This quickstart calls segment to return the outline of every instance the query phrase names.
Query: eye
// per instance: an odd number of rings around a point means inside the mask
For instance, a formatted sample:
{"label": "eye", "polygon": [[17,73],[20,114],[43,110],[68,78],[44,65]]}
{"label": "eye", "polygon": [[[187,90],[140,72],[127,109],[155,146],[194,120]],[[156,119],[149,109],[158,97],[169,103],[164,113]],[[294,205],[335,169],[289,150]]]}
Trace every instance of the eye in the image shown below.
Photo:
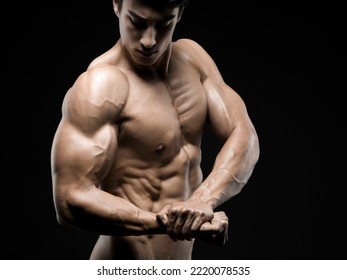
{"label": "eye", "polygon": [[130,17],[129,16],[130,21],[132,24],[134,26],[138,28],[142,28],[146,27],[146,22],[142,20],[137,19]]}
{"label": "eye", "polygon": [[158,28],[162,28],[163,29],[167,28],[171,25],[171,21],[161,21],[163,22],[158,22],[157,25]]}

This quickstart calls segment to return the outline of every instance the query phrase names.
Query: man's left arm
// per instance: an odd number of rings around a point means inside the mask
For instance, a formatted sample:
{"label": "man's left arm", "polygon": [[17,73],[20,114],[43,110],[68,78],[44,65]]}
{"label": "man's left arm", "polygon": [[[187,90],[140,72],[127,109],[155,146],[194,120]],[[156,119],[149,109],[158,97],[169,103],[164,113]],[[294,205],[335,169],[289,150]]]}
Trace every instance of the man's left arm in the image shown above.
{"label": "man's left arm", "polygon": [[253,124],[249,116],[244,102],[236,92],[221,80],[208,79],[204,82],[208,103],[208,112],[209,122],[212,129],[223,142],[222,148],[217,155],[212,169],[210,173],[195,192],[191,196],[190,200],[199,200],[203,203],[214,209],[240,192],[247,182],[250,177],[259,158],[259,143],[257,134]]}
{"label": "man's left arm", "polygon": [[227,240],[228,219],[224,213],[215,214],[214,209],[231,198],[239,193],[246,184],[251,175],[259,157],[259,144],[257,134],[253,125],[248,115],[245,104],[238,94],[225,84],[218,86],[212,81],[206,81],[205,86],[208,100],[209,116],[209,122],[213,130],[216,134],[224,143],[221,149],[217,155],[211,172],[196,190],[192,194],[188,200],[180,202],[176,202],[166,207],[157,214],[158,221],[167,226],[167,232],[174,239],[189,239],[192,237],[204,237],[213,242],[220,244],[224,244]]}
{"label": "man's left arm", "polygon": [[207,94],[209,113],[209,123],[216,134],[222,141],[223,145],[217,155],[211,172],[196,190],[192,194],[188,200],[180,202],[176,202],[163,208],[157,215],[158,221],[167,227],[167,231],[171,238],[180,240],[198,237],[209,240],[218,244],[223,244],[227,241],[228,219],[224,212],[214,212],[214,209],[231,198],[239,193],[246,184],[252,173],[259,156],[259,146],[257,134],[253,125],[248,115],[245,104],[239,95],[224,83],[217,85],[213,80],[205,81],[204,85]]}

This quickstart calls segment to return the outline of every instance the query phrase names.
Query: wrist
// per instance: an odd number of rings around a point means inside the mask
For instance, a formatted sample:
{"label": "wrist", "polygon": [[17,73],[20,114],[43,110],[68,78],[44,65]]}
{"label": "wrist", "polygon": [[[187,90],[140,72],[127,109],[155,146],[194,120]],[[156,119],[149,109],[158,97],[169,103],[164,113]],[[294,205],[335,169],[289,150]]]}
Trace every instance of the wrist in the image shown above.
{"label": "wrist", "polygon": [[155,213],[149,212],[144,211],[141,215],[142,215],[141,219],[143,222],[143,229],[146,234],[160,234],[165,233],[165,228],[161,225],[158,223],[157,218]]}
{"label": "wrist", "polygon": [[200,201],[200,203],[205,205],[209,207],[213,210],[218,201],[213,195],[211,191],[208,187],[206,187],[203,185],[201,185],[191,196],[189,199],[190,200],[195,200]]}

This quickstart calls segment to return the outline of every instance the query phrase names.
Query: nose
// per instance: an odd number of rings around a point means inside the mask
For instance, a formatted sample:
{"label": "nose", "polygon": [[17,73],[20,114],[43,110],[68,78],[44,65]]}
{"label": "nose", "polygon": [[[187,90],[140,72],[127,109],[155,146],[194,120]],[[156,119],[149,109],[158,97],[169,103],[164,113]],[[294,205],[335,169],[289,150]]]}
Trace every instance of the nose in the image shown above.
{"label": "nose", "polygon": [[154,27],[150,26],[143,32],[140,42],[143,46],[145,49],[149,49],[153,47],[156,43],[156,31]]}

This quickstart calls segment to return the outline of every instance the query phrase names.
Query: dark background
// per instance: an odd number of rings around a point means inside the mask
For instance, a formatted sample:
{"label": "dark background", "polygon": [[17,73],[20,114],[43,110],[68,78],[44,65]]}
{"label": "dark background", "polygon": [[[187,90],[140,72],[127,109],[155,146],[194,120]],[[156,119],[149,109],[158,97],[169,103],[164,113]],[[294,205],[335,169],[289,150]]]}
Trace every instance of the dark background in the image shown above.
{"label": "dark background", "polygon": [[[342,5],[331,1],[298,0],[294,1],[211,1],[191,0],[175,33],[175,38],[187,37],[198,41],[215,60],[227,83],[242,96],[259,135],[261,151],[260,159],[249,182],[240,194],[220,207],[228,214],[230,221],[229,241],[223,248],[197,240],[193,259],[346,259],[347,246],[345,225],[346,219],[345,193],[346,151],[345,97],[346,93],[346,18]],[[53,202],[50,168],[50,153],[53,136],[61,115],[61,104],[64,94],[92,59],[112,47],[118,38],[118,22],[112,8],[112,0],[78,1],[16,1],[2,11],[2,107],[2,149],[4,154],[2,167],[1,202],[1,259],[87,259],[97,236],[59,226],[56,220]],[[217,142],[207,129],[203,145],[203,168],[206,175],[213,163],[213,159],[219,147]]]}

